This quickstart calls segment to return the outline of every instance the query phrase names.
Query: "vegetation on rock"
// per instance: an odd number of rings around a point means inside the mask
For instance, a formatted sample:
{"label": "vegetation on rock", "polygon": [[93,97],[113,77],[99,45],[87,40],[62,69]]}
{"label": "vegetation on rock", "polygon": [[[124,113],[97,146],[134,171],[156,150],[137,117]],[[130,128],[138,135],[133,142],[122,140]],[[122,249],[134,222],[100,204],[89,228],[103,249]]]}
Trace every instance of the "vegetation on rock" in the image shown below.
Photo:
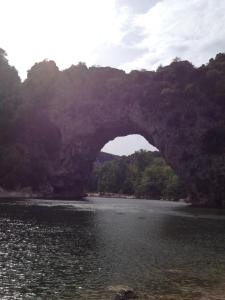
{"label": "vegetation on rock", "polygon": [[[15,68],[9,65],[5,51],[0,48],[0,187],[14,189],[28,186],[46,195],[64,197],[78,197],[82,196],[97,155],[105,144],[116,137],[131,134],[140,134],[159,150],[163,157],[180,178],[185,182],[191,202],[209,206],[223,206],[225,198],[225,54],[219,54],[207,64],[197,68],[189,62],[176,59],[168,66],[159,67],[157,71],[133,71],[127,74],[123,71],[108,67],[88,67],[82,63],[61,72],[53,61],[45,61],[35,64],[28,73],[27,79],[22,83]],[[150,185],[152,192],[155,174],[171,173],[159,164],[147,169],[142,174],[144,179],[140,179],[140,189],[131,185],[129,176],[125,185],[129,192],[133,189],[135,193],[145,194]],[[114,165],[114,174],[119,168],[122,176],[127,164],[122,160]],[[136,173],[136,168],[129,163],[130,173]]]}

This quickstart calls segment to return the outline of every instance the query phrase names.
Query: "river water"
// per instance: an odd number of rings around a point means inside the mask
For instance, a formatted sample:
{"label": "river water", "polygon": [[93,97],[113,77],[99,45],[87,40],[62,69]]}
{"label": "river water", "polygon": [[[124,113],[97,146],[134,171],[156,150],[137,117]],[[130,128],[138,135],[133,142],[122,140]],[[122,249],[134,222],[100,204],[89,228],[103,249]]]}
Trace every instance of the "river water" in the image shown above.
{"label": "river water", "polygon": [[14,200],[1,200],[0,205],[0,299],[51,299],[105,299],[112,299],[120,285],[131,287],[135,289],[140,299],[225,299],[225,212],[193,209],[182,203],[127,199],[87,198],[86,201]]}

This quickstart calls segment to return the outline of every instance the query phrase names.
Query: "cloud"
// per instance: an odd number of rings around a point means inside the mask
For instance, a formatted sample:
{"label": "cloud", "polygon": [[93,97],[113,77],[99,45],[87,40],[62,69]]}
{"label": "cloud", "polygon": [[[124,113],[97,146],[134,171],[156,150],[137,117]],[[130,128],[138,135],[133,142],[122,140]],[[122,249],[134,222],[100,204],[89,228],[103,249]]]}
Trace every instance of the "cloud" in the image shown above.
{"label": "cloud", "polygon": [[146,35],[143,31],[141,27],[134,26],[132,27],[131,25],[131,28],[127,30],[127,31],[124,36],[122,40],[122,43],[129,46],[135,46],[143,40],[146,36]]}
{"label": "cloud", "polygon": [[142,42],[145,37],[146,37],[142,27],[136,24],[135,23],[135,17],[141,14],[145,13],[157,3],[163,0],[141,0],[143,1],[135,0],[116,0],[115,6],[117,13],[117,19],[119,23],[120,33],[120,38],[116,42],[108,39],[107,43],[103,44],[96,48],[95,53],[95,59],[97,65],[109,65],[114,67],[118,67],[127,63],[131,63],[141,57],[145,54],[147,54],[148,48],[146,47],[138,47],[138,44]]}
{"label": "cloud", "polygon": [[198,65],[206,62],[217,53],[225,51],[225,0],[219,0],[106,0],[98,0],[94,1],[86,0],[67,0],[66,5],[64,0],[42,0],[38,1],[32,0],[10,0],[2,2],[0,14],[0,24],[1,46],[8,52],[10,61],[19,70],[24,78],[27,71],[35,62],[47,58],[55,60],[61,69],[80,61],[85,61],[88,65],[97,64],[110,65],[124,69],[128,71],[132,69],[156,69],[159,64],[166,65],[175,57],[189,60]]}
{"label": "cloud", "polygon": [[118,65],[126,63],[134,60],[143,55],[147,50],[148,49],[140,48],[140,49],[122,44],[118,44],[120,45],[110,45],[102,47],[99,49],[97,51],[98,58],[96,58],[96,64],[101,66],[105,66],[118,67]]}
{"label": "cloud", "polygon": [[127,21],[128,14],[125,9],[118,12],[116,8],[116,0],[97,0],[93,1],[89,0],[56,0],[19,0],[8,0],[6,1],[1,1],[0,20],[0,35],[1,37],[0,46],[6,50],[9,56],[10,63],[16,66],[23,78],[26,76],[26,70],[30,68],[34,63],[46,59],[54,59],[60,68],[65,68],[80,61],[84,61],[89,65],[96,64],[96,49],[100,49],[108,45],[118,45],[123,37],[124,33],[122,28]]}
{"label": "cloud", "polygon": [[158,2],[162,0],[117,0],[117,8],[119,9],[125,7],[129,9],[132,14],[138,14],[147,12],[148,10]]}
{"label": "cloud", "polygon": [[132,61],[122,64],[121,67],[127,70],[144,68],[149,69],[153,69],[157,68],[159,64],[167,65],[175,57],[179,57],[183,59],[188,59],[196,65],[200,65],[207,62],[209,58],[214,56],[219,52],[225,52],[225,0],[215,0],[164,0],[157,3],[146,12],[142,14],[135,15],[132,20],[130,29],[125,36],[124,41],[128,37],[133,35],[137,37],[136,42],[132,46],[137,49],[148,49],[144,53]]}
{"label": "cloud", "polygon": [[[143,1],[118,0],[121,12],[123,8],[127,16],[126,21],[122,27],[123,34],[120,41],[111,53],[109,54],[118,58],[114,62],[120,63],[119,55],[123,61],[119,67],[129,71],[133,69],[156,69],[160,64],[165,65],[169,64],[173,58],[178,57],[189,60],[197,66],[207,62],[209,58],[213,57],[219,52],[225,52],[225,0],[175,0],[153,1]],[[143,142],[139,136],[134,135],[123,138],[116,139],[105,146],[104,150],[108,152],[120,154],[129,154],[141,148],[152,150],[151,146]]]}

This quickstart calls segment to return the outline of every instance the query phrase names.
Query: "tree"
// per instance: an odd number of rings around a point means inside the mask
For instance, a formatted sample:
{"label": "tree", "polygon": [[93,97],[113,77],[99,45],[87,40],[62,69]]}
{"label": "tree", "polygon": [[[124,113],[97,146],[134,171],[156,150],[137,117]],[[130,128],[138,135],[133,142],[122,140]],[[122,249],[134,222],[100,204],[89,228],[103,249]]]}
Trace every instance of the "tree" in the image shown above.
{"label": "tree", "polygon": [[15,68],[9,65],[7,58],[7,54],[4,50],[0,48],[0,179],[1,185],[9,186],[13,186],[13,181],[14,171],[17,167],[20,161],[20,152],[19,148],[17,144],[17,129],[18,131],[17,122],[19,106],[21,102],[21,82],[17,72]]}
{"label": "tree", "polygon": [[104,163],[95,165],[91,178],[89,187],[89,191],[104,193],[119,193],[131,195],[134,195],[139,198],[159,199],[163,198],[168,199],[173,199],[177,200],[186,196],[186,192],[183,184],[160,155],[159,152],[153,152],[141,150],[127,157],[122,157],[119,159],[113,159]]}

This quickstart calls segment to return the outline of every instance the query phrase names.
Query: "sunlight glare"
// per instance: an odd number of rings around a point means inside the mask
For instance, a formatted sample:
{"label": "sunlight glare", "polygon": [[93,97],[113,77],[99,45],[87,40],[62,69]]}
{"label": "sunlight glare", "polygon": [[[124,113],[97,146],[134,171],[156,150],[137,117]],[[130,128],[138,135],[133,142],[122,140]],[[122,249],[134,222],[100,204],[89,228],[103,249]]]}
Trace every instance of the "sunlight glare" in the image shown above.
{"label": "sunlight glare", "polygon": [[52,59],[56,61],[57,65],[61,68],[69,67],[72,63],[76,64],[80,61],[84,61],[89,65],[95,64],[95,53],[100,47],[109,43],[118,43],[122,37],[121,27],[124,20],[124,16],[118,16],[115,6],[115,0],[106,1],[102,0],[93,1],[87,0],[41,0],[37,1],[33,0],[10,0],[1,2],[0,23],[1,45],[8,53],[10,61],[17,69],[22,70],[22,76],[25,77],[25,71],[31,67],[36,62],[45,59]]}

